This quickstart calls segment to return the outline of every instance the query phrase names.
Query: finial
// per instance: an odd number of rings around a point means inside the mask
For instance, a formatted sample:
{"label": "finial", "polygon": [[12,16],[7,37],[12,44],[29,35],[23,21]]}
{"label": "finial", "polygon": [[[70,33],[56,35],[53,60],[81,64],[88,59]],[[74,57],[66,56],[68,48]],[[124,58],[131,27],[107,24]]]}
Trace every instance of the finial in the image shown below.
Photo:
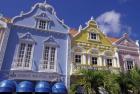
{"label": "finial", "polygon": [[0,19],[3,18],[3,14],[0,13]]}
{"label": "finial", "polygon": [[127,38],[129,36],[128,33],[124,33],[123,36]]}
{"label": "finial", "polygon": [[136,40],[136,44],[139,48],[139,40]]}
{"label": "finial", "polygon": [[21,17],[22,16],[24,12],[22,10],[20,13]]}
{"label": "finial", "polygon": [[47,2],[47,0],[44,0],[44,4],[48,3]]}
{"label": "finial", "polygon": [[61,22],[64,23],[64,19],[62,19]]}
{"label": "finial", "polygon": [[95,19],[93,17],[93,16],[91,16],[91,20]]}
{"label": "finial", "polygon": [[80,24],[78,32],[79,31],[80,32],[82,28],[82,24],[81,26]]}

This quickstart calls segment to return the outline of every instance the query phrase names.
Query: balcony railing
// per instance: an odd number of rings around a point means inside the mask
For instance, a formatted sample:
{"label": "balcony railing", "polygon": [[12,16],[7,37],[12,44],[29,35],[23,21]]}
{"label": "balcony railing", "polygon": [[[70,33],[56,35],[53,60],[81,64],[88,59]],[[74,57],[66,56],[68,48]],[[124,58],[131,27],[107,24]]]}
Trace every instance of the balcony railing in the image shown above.
{"label": "balcony railing", "polygon": [[41,60],[40,62],[38,71],[41,72],[56,72],[56,69],[55,62],[54,65],[51,66],[49,62],[46,60]]}
{"label": "balcony railing", "polygon": [[88,70],[86,69],[95,70],[108,70],[112,72],[119,72],[120,70],[120,68],[118,67],[114,67],[104,66],[90,65],[82,64],[78,64],[72,63],[72,75],[74,73],[78,73],[80,69],[81,70],[84,70],[82,69]]}
{"label": "balcony railing", "polygon": [[30,60],[18,59],[14,59],[12,65],[11,70],[32,70],[33,59],[32,61],[32,59]]}

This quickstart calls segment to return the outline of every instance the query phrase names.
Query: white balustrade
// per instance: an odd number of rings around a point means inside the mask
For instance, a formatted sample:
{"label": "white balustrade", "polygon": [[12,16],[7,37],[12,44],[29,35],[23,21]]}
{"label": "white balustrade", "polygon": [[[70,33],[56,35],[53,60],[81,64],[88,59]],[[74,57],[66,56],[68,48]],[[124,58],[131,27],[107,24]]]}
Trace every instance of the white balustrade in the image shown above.
{"label": "white balustrade", "polygon": [[119,69],[121,68],[115,67],[101,66],[94,65],[90,65],[78,64],[72,63],[72,74],[75,73],[76,73],[83,69],[88,70],[88,69],[91,70],[108,70],[112,72],[116,72],[121,70]]}

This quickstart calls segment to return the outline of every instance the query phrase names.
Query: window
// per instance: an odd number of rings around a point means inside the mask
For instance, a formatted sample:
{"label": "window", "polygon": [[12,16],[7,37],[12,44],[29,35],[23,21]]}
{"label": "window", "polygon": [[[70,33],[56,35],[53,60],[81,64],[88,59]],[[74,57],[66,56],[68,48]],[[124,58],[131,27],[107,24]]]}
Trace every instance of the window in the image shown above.
{"label": "window", "polygon": [[81,63],[81,55],[75,55],[75,63]]}
{"label": "window", "polygon": [[110,67],[112,66],[112,59],[107,59],[107,66]]}
{"label": "window", "polygon": [[47,46],[44,48],[43,62],[43,69],[55,69],[55,64],[56,54],[55,56],[56,52],[56,48],[55,47],[51,47]]}
{"label": "window", "polygon": [[127,69],[130,70],[134,67],[133,65],[133,61],[127,61]]}
{"label": "window", "polygon": [[97,34],[93,33],[88,33],[90,34],[89,37],[91,40],[97,40]]}
{"label": "window", "polygon": [[97,65],[97,57],[92,57],[92,63],[93,65]]}
{"label": "window", "polygon": [[17,62],[16,60],[17,64],[16,62],[16,67],[29,68],[31,65],[31,60],[32,54],[33,44],[25,43],[21,43],[18,51],[19,51],[18,53]]}
{"label": "window", "polygon": [[39,29],[46,29],[46,27],[47,21],[40,20],[38,26]]}

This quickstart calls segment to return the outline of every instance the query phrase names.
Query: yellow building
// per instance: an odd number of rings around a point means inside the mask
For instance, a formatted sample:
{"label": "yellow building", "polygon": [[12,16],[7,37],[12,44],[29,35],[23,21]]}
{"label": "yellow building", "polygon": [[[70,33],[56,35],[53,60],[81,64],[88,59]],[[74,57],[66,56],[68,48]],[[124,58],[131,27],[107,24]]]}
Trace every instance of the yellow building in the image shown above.
{"label": "yellow building", "polygon": [[80,26],[78,31],[72,30],[69,32],[73,35],[72,44],[72,57],[71,70],[71,74],[73,74],[77,72],[77,70],[84,69],[88,69],[99,70],[103,69],[108,70],[115,71],[120,69],[119,61],[118,57],[117,48],[113,46],[111,42],[105,34],[103,34],[103,33],[98,26],[95,21],[91,18],[88,22],[86,27],[83,28]]}

